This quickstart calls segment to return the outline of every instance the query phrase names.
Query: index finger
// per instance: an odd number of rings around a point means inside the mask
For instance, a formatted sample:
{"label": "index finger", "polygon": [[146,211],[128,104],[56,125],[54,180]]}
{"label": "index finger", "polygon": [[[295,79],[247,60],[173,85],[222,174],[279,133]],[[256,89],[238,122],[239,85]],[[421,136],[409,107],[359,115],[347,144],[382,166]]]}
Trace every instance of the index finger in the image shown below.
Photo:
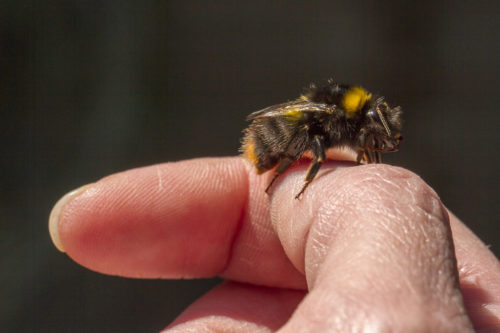
{"label": "index finger", "polygon": [[197,278],[221,275],[240,281],[275,286],[301,288],[305,286],[303,275],[296,270],[286,256],[269,220],[268,199],[264,192],[266,177],[258,177],[241,158],[206,158],[156,165],[127,171],[110,176],[72,192],[61,199],[53,210],[50,221],[51,233],[55,243],[79,264],[101,273],[131,277],[156,278]]}

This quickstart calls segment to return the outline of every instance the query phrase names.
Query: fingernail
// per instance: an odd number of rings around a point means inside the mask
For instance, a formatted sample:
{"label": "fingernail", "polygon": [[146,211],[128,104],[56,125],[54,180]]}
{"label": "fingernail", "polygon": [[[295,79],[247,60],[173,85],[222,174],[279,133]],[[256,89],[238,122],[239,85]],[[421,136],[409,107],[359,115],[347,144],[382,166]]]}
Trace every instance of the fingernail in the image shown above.
{"label": "fingernail", "polygon": [[58,229],[59,225],[60,214],[64,207],[65,206],[76,197],[80,195],[84,191],[93,184],[87,184],[68,193],[63,196],[55,205],[52,210],[50,214],[49,221],[49,232],[53,243],[60,252],[65,252],[64,248],[61,242]]}

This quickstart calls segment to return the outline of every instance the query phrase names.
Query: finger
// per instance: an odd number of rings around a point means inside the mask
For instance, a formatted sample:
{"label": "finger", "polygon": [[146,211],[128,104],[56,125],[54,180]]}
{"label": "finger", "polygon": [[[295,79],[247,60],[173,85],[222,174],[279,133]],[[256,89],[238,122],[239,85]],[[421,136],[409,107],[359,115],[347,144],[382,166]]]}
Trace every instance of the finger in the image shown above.
{"label": "finger", "polygon": [[301,201],[297,203],[289,193],[301,186],[293,175],[288,176],[276,187],[271,203],[272,221],[288,256],[298,270],[305,273],[310,291],[285,327],[283,331],[360,331],[366,329],[404,331],[471,331],[472,327],[466,313],[459,287],[452,238],[447,214],[437,196],[420,178],[405,170],[383,165],[368,165],[324,174],[311,184]]}
{"label": "finger", "polygon": [[167,328],[166,332],[199,332],[208,330],[219,332],[274,332],[287,321],[298,304],[304,296],[305,291],[300,291],[288,289],[269,288],[231,282],[226,282],[211,291],[198,300],[187,309],[171,324]]}
{"label": "finger", "polygon": [[476,330],[491,331],[500,330],[500,263],[490,250],[455,216],[450,213],[450,223],[453,235],[461,288],[467,310]]}
{"label": "finger", "polygon": [[171,163],[132,170],[110,176],[74,192],[60,200],[51,214],[50,224],[52,237],[68,255],[83,266],[103,273],[133,277],[155,277],[174,278],[223,276],[252,283],[298,288],[305,288],[304,278],[289,262],[269,221],[267,196],[264,192],[266,177],[260,177],[240,158],[209,158]]}
{"label": "finger", "polygon": [[[268,180],[265,176],[255,176],[252,170],[237,158],[222,159],[204,159],[174,163],[135,170],[112,176],[75,193],[63,204],[58,204],[51,219],[52,236],[57,240],[59,232],[53,225],[61,225],[64,247],[68,247],[68,254],[87,267],[104,273],[138,277],[152,277],[211,276],[218,273],[242,281],[299,288],[303,285],[302,277],[294,270],[283,253],[280,243],[269,226],[267,199],[263,193]],[[463,225],[457,224],[454,234],[461,279],[467,305],[472,316],[481,315],[485,322],[498,322],[498,262],[488,249]],[[216,234],[234,227],[234,238],[226,237],[216,244],[225,251],[211,251],[212,242],[205,249],[203,239],[185,251],[182,244],[190,242],[176,242],[176,238],[186,240],[191,238],[191,230],[181,222],[196,220],[197,215],[200,223],[190,223],[202,233],[208,230],[212,223],[222,223],[220,228],[215,226]],[[239,199],[238,195],[220,195],[224,190],[238,194],[243,187],[244,194],[248,191],[241,218],[236,222],[224,208],[228,204],[233,206],[235,201],[213,200],[212,196],[204,197],[200,193],[211,193],[219,199],[224,198]],[[205,218],[211,214],[197,214],[198,210],[189,208],[189,202],[185,205],[182,200],[190,192],[196,192],[202,208],[218,210],[223,221]],[[313,184],[339,166],[337,162],[326,164]],[[291,192],[300,190],[303,174],[294,172],[282,178],[294,178],[301,183]],[[165,234],[168,226],[172,226],[171,238],[156,236]],[[197,260],[184,259],[193,253]],[[452,215],[452,227],[456,224]],[[248,179],[253,186],[248,187]],[[150,210],[151,205],[157,209]],[[150,188],[163,190],[154,191]]]}

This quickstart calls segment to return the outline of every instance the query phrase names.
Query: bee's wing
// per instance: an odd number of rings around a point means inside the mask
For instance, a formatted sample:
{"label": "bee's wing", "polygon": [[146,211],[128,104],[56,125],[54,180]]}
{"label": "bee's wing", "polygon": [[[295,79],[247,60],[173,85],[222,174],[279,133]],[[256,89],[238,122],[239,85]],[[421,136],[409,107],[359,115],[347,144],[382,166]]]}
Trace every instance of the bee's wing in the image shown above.
{"label": "bee's wing", "polygon": [[289,112],[331,112],[335,106],[322,103],[316,103],[306,100],[298,99],[296,100],[271,106],[258,111],[254,112],[247,116],[246,120],[249,121],[259,118],[280,116]]}

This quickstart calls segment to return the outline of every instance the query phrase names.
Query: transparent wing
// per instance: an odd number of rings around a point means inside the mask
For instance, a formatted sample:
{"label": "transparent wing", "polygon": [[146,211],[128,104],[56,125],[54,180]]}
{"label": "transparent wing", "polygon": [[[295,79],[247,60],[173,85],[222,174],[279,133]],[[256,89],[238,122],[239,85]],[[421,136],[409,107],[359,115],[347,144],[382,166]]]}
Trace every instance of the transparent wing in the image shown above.
{"label": "transparent wing", "polygon": [[296,112],[331,112],[335,109],[335,105],[330,105],[322,103],[316,103],[301,99],[296,100],[292,101],[271,106],[258,111],[254,112],[247,116],[246,120],[249,121],[259,118],[268,117],[273,117],[283,115],[287,113]]}

